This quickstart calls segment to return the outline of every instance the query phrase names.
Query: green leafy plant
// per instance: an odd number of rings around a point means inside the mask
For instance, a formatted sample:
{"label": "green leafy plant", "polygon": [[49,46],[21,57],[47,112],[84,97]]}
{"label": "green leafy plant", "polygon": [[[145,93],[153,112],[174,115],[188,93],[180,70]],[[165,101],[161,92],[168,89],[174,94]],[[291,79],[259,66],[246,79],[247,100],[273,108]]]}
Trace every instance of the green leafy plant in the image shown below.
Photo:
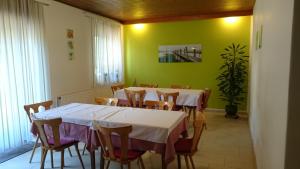
{"label": "green leafy plant", "polygon": [[236,114],[238,109],[238,105],[239,105],[244,101],[245,97],[245,81],[247,78],[247,71],[248,57],[245,51],[246,46],[242,46],[238,43],[237,45],[233,43],[225,48],[223,53],[220,55],[224,62],[220,69],[221,72],[217,78],[218,82],[219,80],[218,86],[220,93],[220,99],[221,99],[227,102],[227,104],[225,108],[226,112],[226,117],[239,118]]}

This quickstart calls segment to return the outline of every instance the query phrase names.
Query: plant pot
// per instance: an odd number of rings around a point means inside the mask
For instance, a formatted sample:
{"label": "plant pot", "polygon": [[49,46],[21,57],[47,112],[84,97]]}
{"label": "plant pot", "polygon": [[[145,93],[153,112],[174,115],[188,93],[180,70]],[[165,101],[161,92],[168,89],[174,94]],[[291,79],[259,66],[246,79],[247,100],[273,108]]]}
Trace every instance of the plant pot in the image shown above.
{"label": "plant pot", "polygon": [[237,115],[238,107],[237,105],[226,105],[225,108],[226,113],[225,117],[228,118],[232,118],[236,119],[240,117]]}

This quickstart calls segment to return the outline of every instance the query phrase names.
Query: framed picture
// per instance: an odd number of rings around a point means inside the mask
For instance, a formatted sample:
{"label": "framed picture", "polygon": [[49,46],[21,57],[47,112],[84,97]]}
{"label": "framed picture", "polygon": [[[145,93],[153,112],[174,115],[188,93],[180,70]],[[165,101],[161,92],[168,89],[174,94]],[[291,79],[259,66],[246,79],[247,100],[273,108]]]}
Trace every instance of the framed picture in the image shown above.
{"label": "framed picture", "polygon": [[201,57],[201,45],[199,44],[190,44],[186,45],[163,45],[159,46],[159,62],[161,63],[165,63],[184,62],[201,62],[202,58]]}

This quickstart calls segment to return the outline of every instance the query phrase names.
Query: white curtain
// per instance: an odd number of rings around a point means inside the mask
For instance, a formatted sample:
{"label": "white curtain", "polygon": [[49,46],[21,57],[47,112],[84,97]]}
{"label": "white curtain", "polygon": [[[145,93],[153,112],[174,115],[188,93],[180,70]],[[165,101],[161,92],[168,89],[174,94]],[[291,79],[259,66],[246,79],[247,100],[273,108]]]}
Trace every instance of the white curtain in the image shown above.
{"label": "white curtain", "polygon": [[43,7],[33,0],[0,0],[0,152],[19,146],[31,140],[30,126],[28,118],[23,108],[25,104],[37,102],[46,100],[50,98],[49,93],[48,71],[44,40],[43,17]]}
{"label": "white curtain", "polygon": [[106,18],[96,16],[92,16],[92,21],[93,55],[94,61],[94,80],[95,86],[99,86],[107,84],[122,82],[124,77],[123,68],[123,57],[122,28],[121,24]]}

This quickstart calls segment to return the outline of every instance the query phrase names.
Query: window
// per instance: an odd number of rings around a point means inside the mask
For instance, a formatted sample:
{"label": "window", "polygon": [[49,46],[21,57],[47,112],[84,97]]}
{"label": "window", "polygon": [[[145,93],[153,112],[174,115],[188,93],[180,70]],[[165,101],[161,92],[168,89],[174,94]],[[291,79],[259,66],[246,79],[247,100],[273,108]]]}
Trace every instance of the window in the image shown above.
{"label": "window", "polygon": [[0,3],[0,83],[0,152],[19,146],[31,140],[30,125],[28,118],[23,107],[26,104],[47,100],[49,97],[47,62],[44,45],[43,22],[43,7],[39,4],[32,0],[1,0]]}
{"label": "window", "polygon": [[94,80],[96,86],[114,83],[123,82],[123,61],[122,38],[122,25],[114,21],[100,17],[96,17],[92,17],[92,24],[93,46],[94,70]]}

